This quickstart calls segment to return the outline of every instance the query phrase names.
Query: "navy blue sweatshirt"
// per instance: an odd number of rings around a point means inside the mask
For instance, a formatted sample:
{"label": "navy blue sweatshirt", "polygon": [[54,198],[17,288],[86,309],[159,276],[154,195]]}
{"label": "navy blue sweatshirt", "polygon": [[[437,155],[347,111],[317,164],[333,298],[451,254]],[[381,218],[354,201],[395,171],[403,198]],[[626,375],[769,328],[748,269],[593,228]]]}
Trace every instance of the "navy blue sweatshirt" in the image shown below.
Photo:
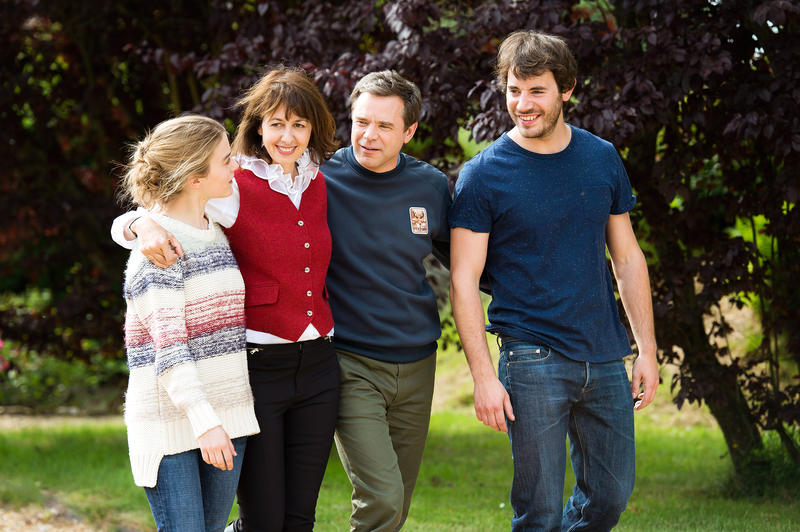
{"label": "navy blue sweatshirt", "polygon": [[434,291],[426,280],[423,259],[432,252],[434,242],[446,244],[449,240],[447,213],[451,199],[445,175],[432,166],[401,152],[396,169],[383,173],[370,172],[358,163],[351,147],[339,149],[321,169],[327,184],[328,222],[332,236],[332,256],[326,280],[335,327],[334,341],[337,348],[383,361],[401,363],[419,360],[433,353],[441,331]]}

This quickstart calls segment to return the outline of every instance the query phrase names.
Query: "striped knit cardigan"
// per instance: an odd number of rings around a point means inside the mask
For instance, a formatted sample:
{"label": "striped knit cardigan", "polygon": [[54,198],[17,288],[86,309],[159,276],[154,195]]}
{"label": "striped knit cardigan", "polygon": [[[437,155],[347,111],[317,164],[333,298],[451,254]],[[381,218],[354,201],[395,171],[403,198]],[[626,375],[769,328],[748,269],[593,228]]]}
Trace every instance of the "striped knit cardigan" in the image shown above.
{"label": "striped knit cardigan", "polygon": [[125,414],[132,471],[136,485],[155,487],[161,457],[199,448],[197,437],[220,424],[231,438],[258,433],[248,376],[245,343],[244,284],[226,238],[217,224],[210,222],[208,230],[201,230],[162,215],[152,214],[155,219],[181,242],[185,256],[169,268],[161,269],[153,265],[135,248],[131,253],[125,274],[124,294],[127,304],[125,339],[130,376],[126,395]]}

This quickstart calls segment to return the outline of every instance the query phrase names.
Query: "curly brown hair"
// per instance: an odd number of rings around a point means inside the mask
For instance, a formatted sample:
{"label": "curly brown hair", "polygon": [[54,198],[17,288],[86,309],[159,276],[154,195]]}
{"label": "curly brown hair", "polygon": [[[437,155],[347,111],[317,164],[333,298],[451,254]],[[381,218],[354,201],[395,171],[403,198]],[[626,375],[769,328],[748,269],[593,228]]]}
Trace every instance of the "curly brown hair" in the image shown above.
{"label": "curly brown hair", "polygon": [[294,115],[309,121],[311,125],[311,134],[308,149],[311,158],[316,164],[320,164],[329,158],[338,147],[338,143],[335,139],[335,122],[319,90],[304,70],[295,67],[279,66],[266,72],[253,86],[247,89],[235,106],[245,108],[232,145],[232,152],[261,158],[271,163],[271,158],[262,143],[262,138],[258,131],[264,118],[270,116],[281,106],[285,106],[287,116]]}

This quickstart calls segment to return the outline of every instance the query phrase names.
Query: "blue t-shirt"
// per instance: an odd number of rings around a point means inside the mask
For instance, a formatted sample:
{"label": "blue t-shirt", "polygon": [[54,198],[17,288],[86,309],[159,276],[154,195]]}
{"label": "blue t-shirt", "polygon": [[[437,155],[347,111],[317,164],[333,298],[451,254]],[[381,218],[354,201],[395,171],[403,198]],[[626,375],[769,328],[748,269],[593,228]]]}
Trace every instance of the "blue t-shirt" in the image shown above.
{"label": "blue t-shirt", "polygon": [[504,134],[465,165],[456,184],[454,201],[449,217],[449,225],[489,234],[486,268],[492,286],[492,301],[488,309],[489,331],[546,345],[575,360],[601,362],[620,358],[631,352],[629,339],[618,313],[611,276],[606,259],[606,224],[610,215],[627,213],[635,203],[628,177],[618,153],[610,143],[584,130],[571,126],[571,141],[563,151],[553,154],[537,154],[521,147]]}
{"label": "blue t-shirt", "polygon": [[446,176],[434,167],[400,152],[397,168],[385,173],[373,173],[358,163],[351,147],[339,149],[321,168],[327,184],[328,222],[332,237],[332,254],[326,281],[335,326],[334,343],[337,348],[387,362],[404,363],[419,360],[432,354],[441,333],[435,293],[427,280],[423,261],[436,245],[449,245],[447,214],[451,199]]}

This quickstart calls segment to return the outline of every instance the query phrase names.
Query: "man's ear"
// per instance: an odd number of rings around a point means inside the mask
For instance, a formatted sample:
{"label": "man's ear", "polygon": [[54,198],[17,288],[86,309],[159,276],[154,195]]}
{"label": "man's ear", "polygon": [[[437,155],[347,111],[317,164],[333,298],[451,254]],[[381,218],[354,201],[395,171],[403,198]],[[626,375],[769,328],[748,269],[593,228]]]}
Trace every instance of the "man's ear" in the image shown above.
{"label": "man's ear", "polygon": [[409,126],[404,133],[404,138],[403,142],[404,144],[409,142],[412,138],[417,128],[419,122],[415,122]]}
{"label": "man's ear", "polygon": [[573,84],[572,85],[568,90],[561,93],[561,97],[563,102],[567,102],[570,98],[572,93],[574,90],[576,86],[576,80],[573,80]]}

